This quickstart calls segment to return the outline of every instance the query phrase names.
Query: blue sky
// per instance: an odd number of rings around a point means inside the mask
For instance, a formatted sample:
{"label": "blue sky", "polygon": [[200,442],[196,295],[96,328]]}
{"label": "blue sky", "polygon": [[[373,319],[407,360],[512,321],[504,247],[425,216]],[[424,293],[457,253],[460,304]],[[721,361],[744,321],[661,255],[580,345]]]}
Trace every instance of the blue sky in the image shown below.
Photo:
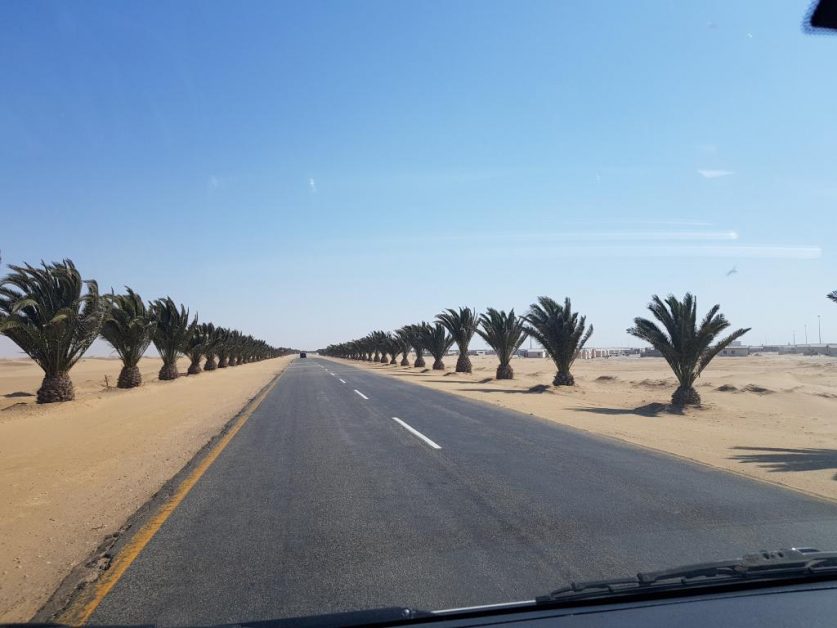
{"label": "blue sky", "polygon": [[[833,80],[837,38],[801,32],[808,1],[704,2],[479,2],[6,2],[0,5],[0,246],[4,264],[69,257],[104,289],[129,285],[148,299],[168,294],[219,325],[234,326],[278,344],[311,348],[434,316],[442,308],[463,305],[524,309],[539,295],[570,298],[595,326],[593,345],[635,345],[624,331],[654,293],[694,291],[703,309],[718,301],[734,325],[751,326],[750,342],[802,340],[804,324],[813,342],[820,313],[824,340],[837,341],[837,308],[823,296],[837,287],[834,236],[837,226],[837,84]],[[13,352],[3,339],[0,352]]]}

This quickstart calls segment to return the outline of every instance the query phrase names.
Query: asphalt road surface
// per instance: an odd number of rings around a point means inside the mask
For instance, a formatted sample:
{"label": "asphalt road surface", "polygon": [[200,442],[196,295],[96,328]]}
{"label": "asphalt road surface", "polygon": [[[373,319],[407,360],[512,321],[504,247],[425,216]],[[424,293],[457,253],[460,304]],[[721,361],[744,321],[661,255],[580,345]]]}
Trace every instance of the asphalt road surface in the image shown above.
{"label": "asphalt road surface", "polygon": [[689,562],[729,558],[760,549],[799,546],[837,549],[837,505],[671,457],[577,432],[539,419],[448,395],[343,363],[310,357],[292,362],[275,387],[95,610],[93,623],[215,623],[297,616],[387,606],[434,609],[528,599],[572,580],[624,575]]}

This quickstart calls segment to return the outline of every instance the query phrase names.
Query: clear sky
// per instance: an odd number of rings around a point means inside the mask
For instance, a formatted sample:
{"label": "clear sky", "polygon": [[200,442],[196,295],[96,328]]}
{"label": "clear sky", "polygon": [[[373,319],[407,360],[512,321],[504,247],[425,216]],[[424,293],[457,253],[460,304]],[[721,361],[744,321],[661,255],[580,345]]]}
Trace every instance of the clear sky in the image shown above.
{"label": "clear sky", "polygon": [[[637,345],[624,332],[652,294],[695,292],[702,310],[717,302],[735,326],[752,326],[751,343],[801,341],[816,341],[817,315],[822,315],[823,340],[837,341],[837,307],[823,296],[837,287],[837,80],[837,36],[804,34],[801,25],[809,1],[627,2],[464,2],[144,2],[3,2],[0,6],[0,244],[4,264],[70,258],[105,290],[129,285],[148,299],[168,294],[217,324],[236,327],[276,344],[311,348],[435,316],[442,308],[466,305],[524,310],[538,295],[569,296],[596,328],[591,345]],[[0,353],[14,352],[4,338]]]}

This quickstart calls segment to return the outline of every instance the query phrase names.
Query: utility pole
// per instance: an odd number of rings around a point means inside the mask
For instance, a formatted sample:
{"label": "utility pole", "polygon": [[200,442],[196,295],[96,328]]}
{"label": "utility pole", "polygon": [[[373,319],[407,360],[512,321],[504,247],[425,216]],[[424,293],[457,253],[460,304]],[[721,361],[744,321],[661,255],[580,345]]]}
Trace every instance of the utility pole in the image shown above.
{"label": "utility pole", "polygon": [[795,330],[793,330],[793,344],[794,348],[796,346],[795,335]]}
{"label": "utility pole", "polygon": [[804,324],[804,333],[805,343],[806,347],[808,345],[807,328],[807,324]]}
{"label": "utility pole", "polygon": [[818,313],[817,317],[818,321],[818,343],[822,345],[821,328],[821,317]]}

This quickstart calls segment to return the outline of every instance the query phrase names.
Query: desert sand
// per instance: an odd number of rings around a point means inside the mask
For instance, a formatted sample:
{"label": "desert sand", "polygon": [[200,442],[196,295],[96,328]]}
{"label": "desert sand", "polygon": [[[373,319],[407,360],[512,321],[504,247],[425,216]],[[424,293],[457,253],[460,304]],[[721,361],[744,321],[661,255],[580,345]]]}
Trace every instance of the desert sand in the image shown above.
{"label": "desert sand", "polygon": [[[252,397],[286,367],[292,357],[283,357],[164,382],[156,381],[160,359],[143,359],[141,367],[145,384],[136,390],[105,388],[105,375],[113,387],[120,369],[119,360],[91,358],[80,361],[71,372],[76,389],[75,402],[35,406],[34,397],[43,373],[28,359],[0,360],[0,622],[29,620],[74,566],[88,557],[106,536],[114,533],[206,444]],[[179,368],[184,372],[187,365],[183,360]]]}
{"label": "desert sand", "polygon": [[[28,359],[0,361],[0,621],[27,621],[75,565],[87,558],[107,535],[112,534],[240,410],[242,406],[289,363],[289,357],[163,382],[156,381],[159,359],[145,359],[141,366],[146,385],[128,392],[104,386],[106,374],[112,386],[121,367],[117,360],[87,358],[72,370],[77,401],[38,407],[33,401],[42,373]],[[576,387],[555,389],[550,384],[555,369],[548,359],[514,359],[515,381],[494,381],[495,357],[473,357],[474,374],[454,374],[455,356],[447,357],[445,372],[350,362],[392,377],[509,408],[606,437],[615,438],[830,499],[837,499],[837,358],[765,355],[716,359],[697,383],[705,405],[677,416],[664,409],[676,384],[662,358],[618,358],[578,361],[575,366]]]}
{"label": "desert sand", "polygon": [[837,498],[837,364],[834,357],[768,356],[716,357],[696,384],[704,405],[679,415],[670,413],[665,408],[677,383],[663,358],[605,358],[577,361],[573,369],[576,387],[551,387],[554,368],[551,360],[543,358],[514,358],[514,381],[493,380],[497,362],[494,356],[472,357],[473,375],[454,374],[455,356],[445,358],[446,371],[438,371],[347,361],[406,381],[523,412],[578,429],[621,440],[833,500]]}

